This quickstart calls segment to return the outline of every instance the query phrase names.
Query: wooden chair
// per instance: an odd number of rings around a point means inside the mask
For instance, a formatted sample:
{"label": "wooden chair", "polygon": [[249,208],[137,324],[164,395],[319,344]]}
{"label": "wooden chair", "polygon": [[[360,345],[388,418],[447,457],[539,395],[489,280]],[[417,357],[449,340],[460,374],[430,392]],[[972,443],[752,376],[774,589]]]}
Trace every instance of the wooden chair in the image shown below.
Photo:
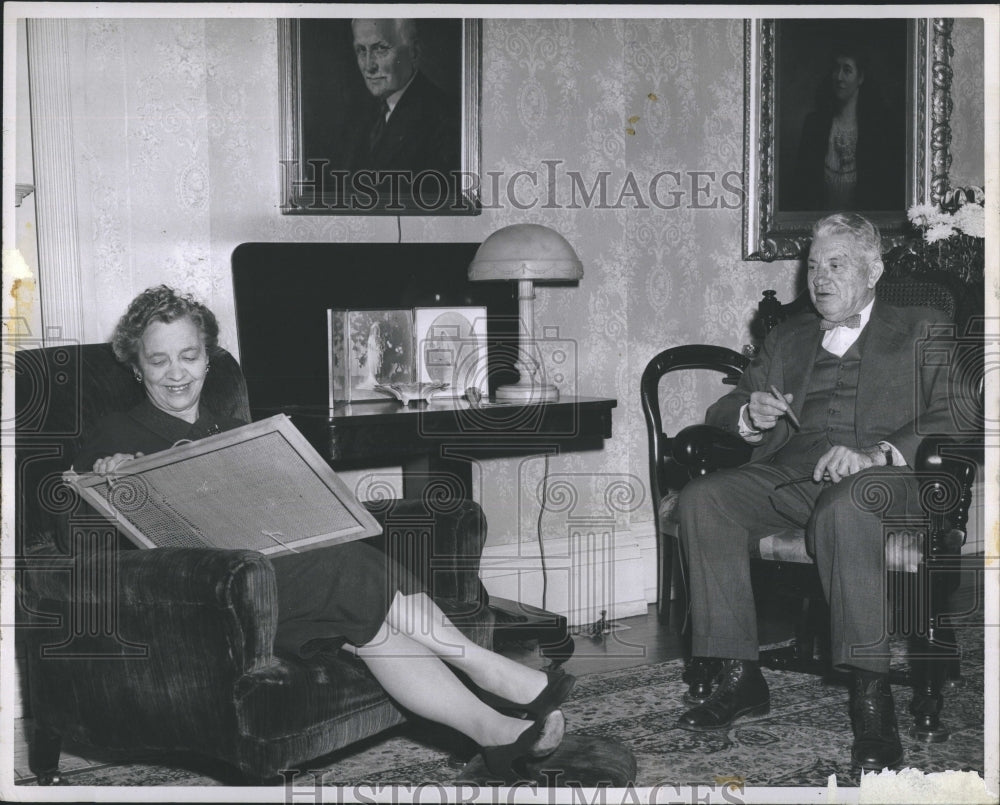
{"label": "wooden chair", "polygon": [[[925,515],[919,523],[907,523],[887,533],[886,560],[894,603],[895,630],[912,638],[908,673],[892,673],[891,681],[914,686],[912,736],[929,741],[945,740],[949,734],[939,721],[945,676],[957,677],[957,649],[953,630],[943,623],[948,597],[958,585],[958,573],[942,571],[959,569],[977,464],[982,463],[982,375],[967,369],[982,365],[982,340],[976,337],[974,309],[960,284],[938,274],[885,278],[878,286],[879,298],[889,304],[929,306],[944,311],[956,321],[956,344],[967,353],[954,364],[954,382],[976,385],[970,397],[980,400],[978,411],[968,411],[969,433],[925,438],[915,468],[920,476]],[[722,384],[735,385],[751,358],[722,346],[689,345],[663,350],[648,363],[641,380],[641,400],[648,431],[650,483],[658,531],[658,613],[668,620],[674,576],[679,575],[678,601],[687,608],[687,597],[678,550],[676,508],[679,491],[690,478],[725,467],[737,466],[749,458],[751,448],[739,437],[705,425],[690,426],[671,437],[664,432],[657,391],[662,378],[679,371],[708,370],[720,373]],[[762,665],[814,673],[829,673],[829,616],[818,574],[806,548],[804,530],[793,529],[760,535],[751,556],[751,574],[758,601],[765,593],[792,596],[803,601],[792,645],[760,654]],[[710,693],[719,662],[692,656],[682,677],[689,687],[686,697],[691,702],[703,701]],[[757,327],[763,335],[787,316],[808,304],[807,293],[787,305],[780,305],[773,291],[765,291],[758,309]]]}

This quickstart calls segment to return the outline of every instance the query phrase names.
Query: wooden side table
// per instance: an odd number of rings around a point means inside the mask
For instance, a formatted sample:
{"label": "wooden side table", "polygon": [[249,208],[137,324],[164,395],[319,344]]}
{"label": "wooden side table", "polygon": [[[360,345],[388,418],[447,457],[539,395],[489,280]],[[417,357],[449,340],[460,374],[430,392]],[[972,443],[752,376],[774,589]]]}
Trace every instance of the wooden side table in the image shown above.
{"label": "wooden side table", "polygon": [[487,458],[598,449],[612,436],[612,410],[618,402],[611,398],[564,397],[557,402],[523,405],[484,404],[478,407],[460,399],[405,406],[393,400],[338,405],[332,412],[325,408],[290,406],[253,410],[254,419],[279,413],[286,413],[336,471],[399,464],[403,471],[404,494],[408,497],[422,495],[429,483],[447,483],[456,495],[472,498],[472,461]]}

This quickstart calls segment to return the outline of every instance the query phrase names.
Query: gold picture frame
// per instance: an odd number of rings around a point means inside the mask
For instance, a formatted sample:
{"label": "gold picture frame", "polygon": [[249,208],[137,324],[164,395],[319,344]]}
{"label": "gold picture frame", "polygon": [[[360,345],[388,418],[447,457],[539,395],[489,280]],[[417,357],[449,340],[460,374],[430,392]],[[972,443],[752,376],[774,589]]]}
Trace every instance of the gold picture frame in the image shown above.
{"label": "gold picture frame", "polygon": [[[905,129],[905,140],[892,147],[903,157],[897,185],[886,183],[898,201],[867,210],[861,201],[855,209],[871,218],[881,229],[887,249],[904,238],[907,208],[918,203],[937,204],[947,187],[950,161],[951,18],[892,20],[747,20],[744,24],[744,167],[743,260],[769,260],[801,258],[807,246],[813,222],[833,210],[807,209],[792,202],[787,180],[796,173],[790,155],[796,148],[792,124],[796,112],[790,80],[808,72],[806,62],[826,58],[833,44],[831,27],[835,22],[840,30],[856,25],[859,35],[877,25],[899,25],[890,36],[883,36],[875,49],[882,64],[895,71],[896,117]],[[803,35],[794,39],[784,34],[796,24]],[[815,41],[800,41],[811,35]]]}

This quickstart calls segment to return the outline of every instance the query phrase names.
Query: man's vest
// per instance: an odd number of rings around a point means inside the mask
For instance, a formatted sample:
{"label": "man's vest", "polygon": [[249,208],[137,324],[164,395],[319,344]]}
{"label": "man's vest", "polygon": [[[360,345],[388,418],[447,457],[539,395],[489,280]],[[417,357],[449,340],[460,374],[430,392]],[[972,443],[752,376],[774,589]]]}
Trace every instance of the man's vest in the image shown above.
{"label": "man's vest", "polygon": [[858,447],[855,426],[857,392],[862,352],[868,327],[843,356],[839,357],[820,347],[812,370],[804,404],[799,415],[801,426],[772,458],[773,462],[813,465],[832,445]]}

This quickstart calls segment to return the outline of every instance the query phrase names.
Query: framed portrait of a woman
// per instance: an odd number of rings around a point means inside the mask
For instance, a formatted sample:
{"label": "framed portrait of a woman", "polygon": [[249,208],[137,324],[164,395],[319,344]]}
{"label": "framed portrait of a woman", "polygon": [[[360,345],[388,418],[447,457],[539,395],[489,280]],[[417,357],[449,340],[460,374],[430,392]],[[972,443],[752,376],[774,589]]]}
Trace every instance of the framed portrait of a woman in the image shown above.
{"label": "framed portrait of a woman", "polygon": [[915,203],[934,203],[947,182],[950,21],[918,19],[813,19],[748,20],[745,29],[745,151],[744,259],[782,259],[801,255],[813,222],[829,212],[850,210],[864,213],[876,222],[890,241],[903,233],[907,209]]}
{"label": "framed portrait of a woman", "polygon": [[386,214],[450,215],[478,213],[479,137],[479,21],[454,18],[388,19],[304,18],[279,21],[279,56],[282,78],[282,147],[281,212],[288,214]]}

